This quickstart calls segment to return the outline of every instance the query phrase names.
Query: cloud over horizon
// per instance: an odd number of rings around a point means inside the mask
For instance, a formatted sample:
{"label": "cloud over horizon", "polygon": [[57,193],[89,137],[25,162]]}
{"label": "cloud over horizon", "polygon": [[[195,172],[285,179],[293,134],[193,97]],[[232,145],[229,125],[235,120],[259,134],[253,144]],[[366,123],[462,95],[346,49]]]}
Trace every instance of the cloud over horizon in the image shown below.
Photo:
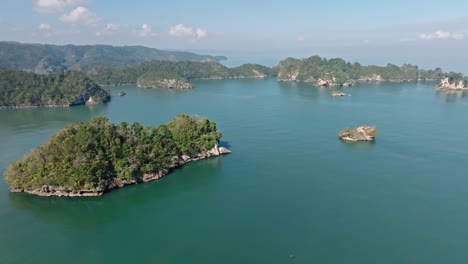
{"label": "cloud over horizon", "polygon": [[156,36],[157,34],[155,32],[154,33],[152,28],[149,24],[143,23],[140,30],[138,33],[139,36],[142,37]]}
{"label": "cloud over horizon", "polygon": [[466,35],[463,33],[461,33],[451,32],[447,31],[438,30],[432,33],[423,33],[419,35],[419,39],[425,40],[442,39],[449,39],[460,40],[464,39]]}
{"label": "cloud over horizon", "polygon": [[34,3],[34,9],[36,12],[43,13],[55,13],[64,11],[66,8],[75,7],[82,4],[86,2],[85,0],[35,0]]}
{"label": "cloud over horizon", "polygon": [[42,23],[40,25],[39,23],[38,29],[41,30],[49,30],[51,29],[51,25],[50,24]]}
{"label": "cloud over horizon", "polygon": [[84,7],[80,6],[74,9],[67,14],[63,14],[60,18],[61,21],[65,23],[74,24],[82,24],[86,25],[95,26],[98,24],[100,20],[95,13],[92,12],[88,9]]}
{"label": "cloud over horizon", "polygon": [[178,24],[171,27],[170,28],[168,32],[169,35],[175,37],[193,37],[197,39],[200,39],[205,37],[209,34],[208,33],[206,29],[198,28],[194,29],[191,27],[187,27],[182,24]]}

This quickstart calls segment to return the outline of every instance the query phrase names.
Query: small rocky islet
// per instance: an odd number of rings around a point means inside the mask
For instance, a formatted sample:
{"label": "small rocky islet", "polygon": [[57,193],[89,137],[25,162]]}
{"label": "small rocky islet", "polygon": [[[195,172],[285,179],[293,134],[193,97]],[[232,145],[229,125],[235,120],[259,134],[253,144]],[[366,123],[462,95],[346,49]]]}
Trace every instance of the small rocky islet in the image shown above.
{"label": "small rocky islet", "polygon": [[377,135],[377,131],[376,127],[372,126],[367,126],[361,125],[363,126],[358,126],[353,129],[346,128],[339,132],[338,137],[344,141],[348,142],[369,141],[374,141]]}

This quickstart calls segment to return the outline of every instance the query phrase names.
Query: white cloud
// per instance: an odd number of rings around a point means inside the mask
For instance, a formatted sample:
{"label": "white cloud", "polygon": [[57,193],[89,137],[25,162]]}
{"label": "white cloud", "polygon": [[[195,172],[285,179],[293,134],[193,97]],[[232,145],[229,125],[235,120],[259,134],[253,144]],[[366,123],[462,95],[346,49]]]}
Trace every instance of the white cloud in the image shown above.
{"label": "white cloud", "polygon": [[177,25],[170,27],[168,34],[171,36],[178,37],[193,37],[199,39],[206,37],[208,33],[205,29],[199,28],[194,29],[191,27],[187,27],[182,24],[177,24]]}
{"label": "white cloud", "polygon": [[198,40],[199,39],[203,38],[207,36],[207,31],[205,29],[197,28],[195,31],[195,36]]}
{"label": "white cloud", "polygon": [[440,39],[451,39],[460,40],[465,38],[467,36],[463,33],[450,32],[446,31],[438,30],[438,31],[431,33],[423,33],[419,35],[419,39],[425,40]]}
{"label": "white cloud", "polygon": [[297,39],[298,42],[303,42],[305,40],[304,36],[298,36]]}
{"label": "white cloud", "polygon": [[40,25],[39,23],[38,29],[41,30],[49,30],[51,29],[51,25],[49,24],[41,23]]}
{"label": "white cloud", "polygon": [[107,24],[107,25],[105,30],[110,31],[115,31],[119,30],[121,26],[119,25],[121,24],[114,24],[111,23]]}
{"label": "white cloud", "polygon": [[153,33],[152,27],[148,24],[144,23],[146,24],[142,24],[141,28],[138,33],[139,36],[142,37],[154,36],[158,35],[154,32]]}
{"label": "white cloud", "polygon": [[108,23],[105,28],[101,31],[95,32],[96,36],[109,35],[111,35],[115,33],[121,29],[123,27],[119,24],[116,24]]}
{"label": "white cloud", "polygon": [[36,11],[42,13],[53,13],[60,12],[64,10],[69,7],[73,7],[77,6],[87,1],[84,0],[35,0],[34,4],[35,8]]}
{"label": "white cloud", "polygon": [[70,13],[62,15],[60,18],[61,21],[65,23],[76,24],[83,24],[88,25],[95,26],[99,23],[100,19],[97,17],[95,13],[93,13],[88,9],[84,7],[80,6],[72,10]]}

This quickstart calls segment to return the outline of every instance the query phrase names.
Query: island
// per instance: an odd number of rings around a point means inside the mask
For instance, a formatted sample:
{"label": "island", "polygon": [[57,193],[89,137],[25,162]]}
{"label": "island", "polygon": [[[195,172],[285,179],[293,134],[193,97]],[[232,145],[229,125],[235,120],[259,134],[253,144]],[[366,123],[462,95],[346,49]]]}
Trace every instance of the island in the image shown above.
{"label": "island", "polygon": [[377,136],[377,130],[375,127],[371,126],[358,126],[353,129],[346,128],[339,133],[338,136],[341,139],[347,142],[368,141],[374,141],[376,136]]}
{"label": "island", "polygon": [[227,149],[218,145],[222,133],[216,128],[216,123],[205,118],[183,114],[175,116],[169,123],[154,127],[149,126],[145,127],[137,122],[130,124],[123,122],[117,125],[110,123],[106,117],[95,117],[89,122],[81,122],[69,125],[52,135],[48,141],[10,165],[5,173],[6,181],[11,192],[23,192],[43,196],[97,196],[119,187],[159,179],[167,174],[172,170],[189,162],[223,154],[231,152]]}
{"label": "island", "polygon": [[275,76],[275,69],[257,64],[245,64],[237,67],[229,68],[217,62],[175,61],[150,61],[125,67],[95,67],[85,72],[87,76],[100,85],[137,85],[141,87],[152,88],[167,88],[188,89],[192,88],[191,81],[196,80],[242,79],[263,79],[269,77]]}
{"label": "island", "polygon": [[450,72],[450,73],[445,74],[436,87],[436,89],[441,90],[468,90],[468,78],[467,76],[463,76],[463,74],[459,73]]}
{"label": "island", "polygon": [[108,102],[111,98],[109,93],[79,71],[63,71],[46,74],[36,74],[29,72],[14,69],[0,68],[0,94],[3,94],[0,98],[0,109],[11,108],[51,107],[64,107],[87,104],[99,104]]}
{"label": "island", "polygon": [[389,63],[385,67],[372,65],[368,66],[363,66],[357,62],[351,63],[339,58],[326,59],[316,55],[311,57],[303,59],[288,58],[282,61],[276,66],[277,80],[283,82],[306,82],[311,83],[317,86],[334,87],[338,86],[345,87],[353,86],[359,82],[378,82],[382,81],[395,82],[407,82],[424,80],[429,81],[437,81],[443,76],[443,72],[439,67],[434,70],[427,70],[419,69],[416,65],[405,64],[400,67]]}

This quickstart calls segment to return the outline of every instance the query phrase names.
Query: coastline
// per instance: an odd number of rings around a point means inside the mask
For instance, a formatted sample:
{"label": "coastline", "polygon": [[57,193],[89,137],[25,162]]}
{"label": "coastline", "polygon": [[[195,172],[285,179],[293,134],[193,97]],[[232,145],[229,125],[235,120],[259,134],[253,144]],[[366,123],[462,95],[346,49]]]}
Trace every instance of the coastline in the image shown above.
{"label": "coastline", "polygon": [[186,155],[174,157],[176,160],[169,167],[153,173],[142,174],[130,179],[119,179],[115,178],[108,181],[105,185],[95,189],[75,190],[64,190],[60,187],[45,185],[40,188],[34,189],[9,188],[10,192],[14,193],[18,193],[22,192],[39,196],[50,197],[54,196],[57,197],[91,197],[100,196],[114,189],[123,187],[134,184],[143,183],[159,179],[167,175],[174,170],[190,162],[231,153],[231,151],[224,147],[219,147],[217,143],[211,150],[203,153],[199,153],[191,157]]}

